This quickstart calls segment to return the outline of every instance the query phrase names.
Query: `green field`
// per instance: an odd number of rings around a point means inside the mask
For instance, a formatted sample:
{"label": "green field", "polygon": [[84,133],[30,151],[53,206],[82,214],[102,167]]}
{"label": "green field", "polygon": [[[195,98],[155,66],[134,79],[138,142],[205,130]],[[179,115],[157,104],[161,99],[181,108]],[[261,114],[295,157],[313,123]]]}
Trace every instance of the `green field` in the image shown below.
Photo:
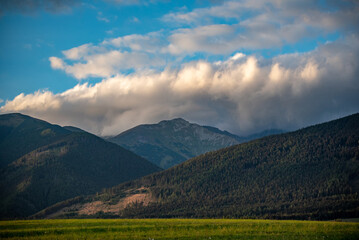
{"label": "green field", "polygon": [[124,219],[109,220],[99,219],[87,219],[83,220],[34,220],[12,221],[0,221],[0,239],[111,239],[311,239],[359,239],[359,223],[333,222],[301,221],[250,220],[205,219],[136,219],[132,220]]}

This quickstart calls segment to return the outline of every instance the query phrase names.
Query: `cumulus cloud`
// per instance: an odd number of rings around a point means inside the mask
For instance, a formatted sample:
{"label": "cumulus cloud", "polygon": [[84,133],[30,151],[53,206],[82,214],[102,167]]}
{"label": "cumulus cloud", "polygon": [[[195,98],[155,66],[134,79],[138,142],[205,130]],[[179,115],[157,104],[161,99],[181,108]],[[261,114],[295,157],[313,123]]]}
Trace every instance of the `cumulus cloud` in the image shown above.
{"label": "cumulus cloud", "polygon": [[117,73],[119,68],[120,70],[128,69],[139,69],[143,67],[148,66],[150,62],[152,66],[160,63],[161,59],[151,59],[148,55],[141,53],[123,52],[115,50],[104,53],[88,56],[85,58],[86,62],[84,63],[77,63],[71,66],[66,66],[65,71],[70,74],[71,74],[78,79],[83,79],[89,77],[109,77]]}
{"label": "cumulus cloud", "polygon": [[52,69],[63,70],[68,74],[80,80],[91,77],[110,77],[128,70],[140,70],[146,68],[154,68],[162,66],[166,63],[164,59],[165,50],[162,49],[165,41],[161,32],[152,32],[145,35],[134,34],[116,38],[108,39],[97,45],[89,43],[63,51],[62,50],[63,58],[53,56],[49,58]]}
{"label": "cumulus cloud", "polygon": [[73,48],[62,52],[65,56],[68,59],[73,60],[77,60],[81,59],[85,56],[93,49],[92,44],[85,44],[78,47]]}
{"label": "cumulus cloud", "polygon": [[48,91],[38,91],[33,94],[30,94],[26,95],[22,93],[14,98],[12,101],[7,101],[6,104],[6,108],[11,109],[12,109],[12,112],[19,112],[25,109],[38,109],[40,112],[49,110],[50,109],[55,110],[59,110],[59,109],[61,105],[61,101],[52,93]]}
{"label": "cumulus cloud", "polygon": [[357,77],[359,73],[359,40],[355,35],[342,40],[322,45],[315,50],[307,53],[285,54],[269,59],[238,53],[224,61],[212,63],[202,60],[187,63],[178,68],[167,68],[162,71],[143,70],[127,75],[119,74],[105,79],[94,85],[86,83],[77,85],[73,88],[61,93],[55,94],[49,91],[40,91],[33,94],[21,94],[1,107],[1,112],[20,112],[44,119],[54,123],[77,126],[100,135],[113,135],[139,124],[159,121],[176,117],[182,117],[197,123],[211,125],[242,135],[270,128],[294,129],[359,111],[359,82]]}
{"label": "cumulus cloud", "polygon": [[[141,69],[150,66],[162,66],[164,63],[162,59],[157,56],[140,51],[128,51],[121,49],[105,48],[106,42],[104,45],[98,46],[92,46],[91,44],[87,44],[64,51],[63,52],[65,60],[57,57],[50,57],[49,60],[52,68],[62,70],[80,80],[90,77],[111,77],[124,70]],[[116,45],[118,39],[114,39]],[[135,44],[130,47],[136,48]],[[71,62],[67,62],[66,60],[71,60]]]}
{"label": "cumulus cloud", "polygon": [[65,69],[66,65],[62,59],[55,57],[50,57],[49,59],[51,67],[54,69],[61,69],[61,70]]}

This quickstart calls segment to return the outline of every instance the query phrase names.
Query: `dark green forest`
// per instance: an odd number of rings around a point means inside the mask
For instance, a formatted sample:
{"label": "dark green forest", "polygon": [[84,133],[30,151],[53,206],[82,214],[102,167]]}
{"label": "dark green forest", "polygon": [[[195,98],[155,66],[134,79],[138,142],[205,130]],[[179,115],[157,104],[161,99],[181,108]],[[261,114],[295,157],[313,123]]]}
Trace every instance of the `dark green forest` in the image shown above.
{"label": "dark green forest", "polygon": [[83,204],[87,202],[100,201],[110,205],[115,204],[125,197],[132,194],[131,190],[142,188],[156,199],[146,207],[140,202],[129,205],[124,209],[115,214],[108,214],[101,212],[91,216],[79,216],[75,206],[57,217],[110,217],[133,218],[258,218],[285,219],[330,219],[359,217],[359,113],[348,117],[284,134],[267,137],[202,155],[162,172],[157,173],[107,189],[100,194],[70,200],[62,203],[53,208],[49,208],[37,215],[37,217],[46,217],[62,208],[72,206],[74,201],[78,204]]}

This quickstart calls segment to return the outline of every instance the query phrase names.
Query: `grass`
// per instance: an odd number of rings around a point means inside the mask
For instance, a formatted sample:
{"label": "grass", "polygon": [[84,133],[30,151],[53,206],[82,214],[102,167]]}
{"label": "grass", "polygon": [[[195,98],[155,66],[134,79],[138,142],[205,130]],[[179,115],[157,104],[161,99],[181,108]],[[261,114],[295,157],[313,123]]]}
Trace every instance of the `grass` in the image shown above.
{"label": "grass", "polygon": [[252,220],[203,219],[113,219],[109,220],[101,219],[83,219],[79,220],[32,220],[10,221],[0,221],[0,239],[56,239],[60,240],[65,239],[81,239],[85,240],[100,239],[195,239],[303,239],[359,239],[359,223],[337,222],[299,221]]}

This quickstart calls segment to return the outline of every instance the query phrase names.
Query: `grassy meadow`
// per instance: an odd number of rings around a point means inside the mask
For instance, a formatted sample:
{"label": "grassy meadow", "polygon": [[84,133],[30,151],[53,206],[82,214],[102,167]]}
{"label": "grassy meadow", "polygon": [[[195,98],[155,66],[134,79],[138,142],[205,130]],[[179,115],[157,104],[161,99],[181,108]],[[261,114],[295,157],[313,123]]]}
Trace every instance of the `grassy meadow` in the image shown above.
{"label": "grassy meadow", "polygon": [[359,239],[359,223],[333,222],[303,221],[250,220],[205,219],[99,219],[83,219],[79,220],[30,220],[8,221],[0,221],[0,239],[99,239],[309,239]]}

